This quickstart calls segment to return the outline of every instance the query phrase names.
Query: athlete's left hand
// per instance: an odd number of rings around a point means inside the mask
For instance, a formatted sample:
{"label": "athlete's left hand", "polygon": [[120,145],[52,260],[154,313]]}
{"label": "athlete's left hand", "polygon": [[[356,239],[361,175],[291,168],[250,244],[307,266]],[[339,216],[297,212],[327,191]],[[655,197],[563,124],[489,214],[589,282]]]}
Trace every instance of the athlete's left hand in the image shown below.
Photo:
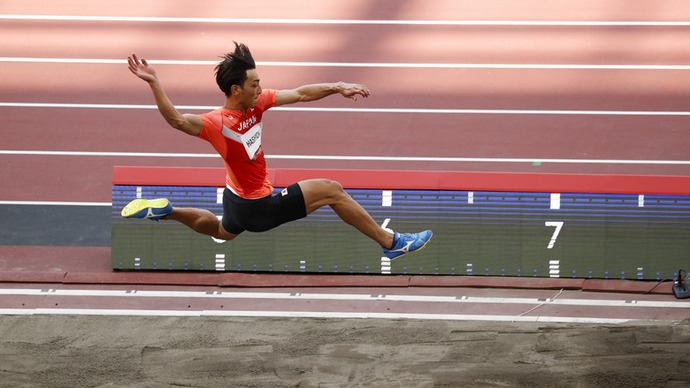
{"label": "athlete's left hand", "polygon": [[144,59],[139,60],[135,54],[128,58],[128,67],[131,72],[138,77],[145,81],[150,83],[156,81],[157,81],[156,71],[152,66],[148,64],[146,60]]}
{"label": "athlete's left hand", "polygon": [[359,84],[352,84],[341,82],[338,89],[339,93],[345,97],[352,99],[356,101],[358,95],[366,98],[370,95],[370,91],[366,86]]}

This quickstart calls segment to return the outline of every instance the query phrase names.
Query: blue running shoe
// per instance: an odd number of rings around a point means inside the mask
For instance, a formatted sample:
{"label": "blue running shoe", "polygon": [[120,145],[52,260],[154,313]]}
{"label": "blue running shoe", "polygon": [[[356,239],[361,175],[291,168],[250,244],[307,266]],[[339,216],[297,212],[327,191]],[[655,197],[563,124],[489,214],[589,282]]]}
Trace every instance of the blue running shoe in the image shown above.
{"label": "blue running shoe", "polygon": [[150,200],[144,199],[135,199],[125,206],[121,212],[121,215],[126,218],[144,218],[157,221],[173,213],[173,208],[168,199],[164,198],[159,199]]}
{"label": "blue running shoe", "polygon": [[394,233],[393,247],[390,249],[383,248],[383,251],[386,257],[393,259],[398,258],[408,253],[418,251],[424,248],[431,238],[433,234],[431,230],[427,230],[422,232],[412,234],[406,233],[404,234]]}

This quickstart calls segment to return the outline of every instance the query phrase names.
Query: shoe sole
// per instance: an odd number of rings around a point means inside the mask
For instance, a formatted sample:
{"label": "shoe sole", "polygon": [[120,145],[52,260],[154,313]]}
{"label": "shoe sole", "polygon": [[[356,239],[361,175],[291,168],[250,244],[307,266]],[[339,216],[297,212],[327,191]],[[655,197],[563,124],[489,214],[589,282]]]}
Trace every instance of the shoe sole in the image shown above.
{"label": "shoe sole", "polygon": [[409,254],[418,252],[425,248],[427,245],[431,240],[434,234],[433,235],[433,231],[432,230],[431,234],[425,243],[419,248],[413,251],[407,252],[400,255],[394,258],[389,259],[392,261],[400,258]]}
{"label": "shoe sole", "polygon": [[149,200],[145,199],[137,199],[132,201],[121,210],[121,215],[126,218],[134,216],[143,210],[150,208],[161,209],[166,207],[169,203],[168,199],[162,198],[160,199]]}

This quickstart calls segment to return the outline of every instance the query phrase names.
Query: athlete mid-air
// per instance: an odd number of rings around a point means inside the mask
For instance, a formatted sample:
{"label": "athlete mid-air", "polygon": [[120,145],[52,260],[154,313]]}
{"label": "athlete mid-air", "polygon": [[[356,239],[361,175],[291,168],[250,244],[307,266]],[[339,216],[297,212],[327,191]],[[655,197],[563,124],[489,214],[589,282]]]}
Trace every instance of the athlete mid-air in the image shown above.
{"label": "athlete mid-air", "polygon": [[224,240],[232,240],[244,231],[257,232],[267,231],[284,223],[302,218],[324,206],[329,205],[341,219],[378,243],[386,256],[392,259],[422,249],[432,237],[431,230],[410,234],[402,234],[381,228],[359,204],[346,193],[338,182],[326,179],[305,180],[288,186],[281,193],[273,194],[274,188],[269,180],[261,141],[263,132],[262,115],[270,108],[287,104],[318,100],[337,93],[347,98],[368,97],[370,93],[367,86],[342,82],[306,85],[287,90],[262,89],[254,60],[248,48],[243,44],[236,43],[234,52],[226,54],[216,68],[216,82],[225,95],[224,107],[200,115],[180,114],[165,93],[153,67],[135,55],[128,59],[129,71],[149,84],[160,112],[167,122],[176,129],[208,141],[223,158],[227,173],[223,201],[223,216],[221,221],[207,209],[175,207],[165,198],[132,200],[122,211],[122,217],[174,220],[183,223],[197,232]]}

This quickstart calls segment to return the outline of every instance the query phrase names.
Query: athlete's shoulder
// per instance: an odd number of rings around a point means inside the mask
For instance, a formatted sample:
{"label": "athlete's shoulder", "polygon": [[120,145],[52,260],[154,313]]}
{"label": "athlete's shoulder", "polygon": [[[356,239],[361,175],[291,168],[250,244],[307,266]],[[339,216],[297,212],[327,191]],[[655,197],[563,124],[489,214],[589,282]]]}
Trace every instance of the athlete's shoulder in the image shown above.
{"label": "athlete's shoulder", "polygon": [[266,110],[271,108],[275,106],[276,98],[278,90],[274,89],[263,89],[261,94],[259,96],[257,103],[257,107],[262,110]]}
{"label": "athlete's shoulder", "polygon": [[202,126],[201,135],[210,130],[221,130],[223,125],[223,108],[219,108],[202,114],[200,116],[202,120]]}

